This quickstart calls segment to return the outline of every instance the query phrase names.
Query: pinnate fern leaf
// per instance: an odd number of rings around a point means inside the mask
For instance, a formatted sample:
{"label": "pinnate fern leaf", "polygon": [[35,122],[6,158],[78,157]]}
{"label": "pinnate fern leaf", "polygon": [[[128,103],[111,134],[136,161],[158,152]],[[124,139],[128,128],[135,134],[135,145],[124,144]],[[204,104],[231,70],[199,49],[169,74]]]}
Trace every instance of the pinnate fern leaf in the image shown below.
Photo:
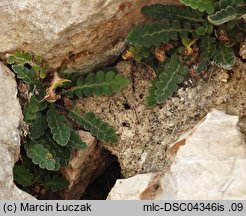
{"label": "pinnate fern leaf", "polygon": [[193,9],[197,9],[202,12],[206,11],[209,15],[210,14],[214,12],[214,0],[181,0],[181,2],[187,6],[189,6]]}
{"label": "pinnate fern leaf", "polygon": [[50,105],[47,114],[47,119],[48,125],[50,129],[52,134],[53,134],[53,138],[59,145],[64,146],[68,143],[70,136],[70,129],[68,125],[66,124],[66,120],[64,116],[63,116],[58,113],[53,105]]}
{"label": "pinnate fern leaf", "polygon": [[155,81],[154,86],[155,89],[151,88],[150,94],[148,98],[148,103],[151,107],[151,105],[155,105],[155,103],[149,101],[153,101],[155,99],[157,104],[161,104],[170,96],[177,90],[179,84],[183,81],[184,77],[184,76],[188,74],[188,67],[180,61],[178,56],[174,54],[171,58],[170,62],[166,63],[165,66],[161,66],[158,70],[162,70],[158,78],[159,79]]}
{"label": "pinnate fern leaf", "polygon": [[100,96],[102,95],[111,96],[114,92],[119,91],[125,87],[129,84],[129,81],[120,74],[119,74],[114,71],[110,71],[106,72],[102,71],[98,71],[97,73],[89,73],[86,77],[82,77],[77,80],[77,85],[66,92],[69,93],[74,92],[78,97],[87,96],[91,96],[93,95]]}
{"label": "pinnate fern leaf", "polygon": [[111,128],[108,124],[104,122],[93,113],[91,112],[89,112],[81,116],[77,110],[76,112],[76,108],[74,109],[69,111],[69,116],[74,120],[77,122],[87,130],[88,130],[100,140],[104,142],[112,143],[116,143],[117,141],[117,137],[113,128]]}
{"label": "pinnate fern leaf", "polygon": [[178,32],[181,38],[186,37],[187,37],[188,33],[191,33],[195,30],[192,30],[190,23],[186,22],[185,23],[181,25],[181,23],[177,20],[172,21],[171,24],[168,20],[164,20],[160,23],[157,23],[144,25],[135,27],[128,35],[127,40],[130,44],[132,44],[136,46],[144,46],[149,47],[152,45],[158,46],[162,43],[168,43],[170,39],[177,39],[178,37]]}
{"label": "pinnate fern leaf", "polygon": [[35,119],[30,123],[30,133],[29,137],[33,140],[38,139],[42,136],[44,135],[45,129],[48,127],[47,123],[45,115],[44,117],[40,112]]}
{"label": "pinnate fern leaf", "polygon": [[50,152],[46,147],[44,147],[43,143],[38,141],[34,141],[36,142],[32,142],[25,144],[25,146],[26,152],[28,157],[31,158],[33,163],[37,165],[39,165],[40,168],[50,170],[55,170],[60,167],[57,167],[57,158],[55,158],[55,155]]}
{"label": "pinnate fern leaf", "polygon": [[61,190],[67,187],[68,187],[69,183],[68,182],[64,177],[56,175],[51,176],[47,175],[48,176],[45,176],[44,180],[43,185],[46,191],[47,190],[52,190],[50,191],[57,192],[55,191]]}
{"label": "pinnate fern leaf", "polygon": [[246,5],[242,6],[233,6],[229,5],[224,8],[211,15],[208,16],[208,21],[214,25],[221,25],[229,21],[240,19],[242,16],[242,15],[246,13]]}
{"label": "pinnate fern leaf", "polygon": [[87,148],[87,144],[83,141],[81,139],[77,131],[76,131],[72,129],[71,132],[70,141],[69,139],[68,146],[70,147],[80,149],[85,149]]}
{"label": "pinnate fern leaf", "polygon": [[162,19],[168,19],[173,20],[177,19],[181,21],[196,22],[203,22],[205,21],[202,16],[205,14],[197,10],[194,10],[188,7],[179,7],[171,5],[170,6],[166,5],[156,4],[157,5],[144,6],[146,7],[142,8],[142,13],[146,16],[153,18]]}
{"label": "pinnate fern leaf", "polygon": [[34,84],[35,86],[36,82],[34,70],[30,69],[29,69],[26,67],[22,65],[12,65],[12,68],[13,70],[16,74],[18,78],[23,80],[25,83],[30,84]]}
{"label": "pinnate fern leaf", "polygon": [[13,173],[14,179],[15,182],[23,187],[31,186],[33,183],[34,175],[30,172],[31,171],[22,165],[15,165],[13,169]]}
{"label": "pinnate fern leaf", "polygon": [[222,44],[219,44],[217,47],[213,61],[213,63],[219,67],[227,70],[231,70],[236,61],[234,53],[232,48],[231,47],[227,47]]}

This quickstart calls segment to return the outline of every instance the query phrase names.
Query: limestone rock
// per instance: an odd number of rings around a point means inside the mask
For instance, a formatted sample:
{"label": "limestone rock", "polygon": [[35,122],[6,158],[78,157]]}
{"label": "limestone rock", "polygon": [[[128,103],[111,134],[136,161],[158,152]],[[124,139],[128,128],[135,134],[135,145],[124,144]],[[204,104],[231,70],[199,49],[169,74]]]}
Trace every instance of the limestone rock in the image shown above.
{"label": "limestone rock", "polygon": [[84,150],[80,150],[74,149],[72,151],[72,156],[70,160],[69,165],[61,170],[62,174],[66,177],[69,182],[68,188],[63,191],[60,195],[65,199],[80,199],[80,198],[86,189],[89,184],[92,183],[95,178],[104,172],[110,163],[109,157],[109,153],[104,150],[97,142],[96,138],[92,136],[89,132],[79,131],[79,134],[82,140],[88,144],[88,148]]}
{"label": "limestone rock", "polygon": [[117,69],[121,73],[131,81],[131,85],[119,92],[112,95],[112,97],[89,97],[78,100],[78,104],[83,112],[94,112],[102,119],[110,124],[115,129],[119,138],[117,145],[106,144],[104,145],[111,153],[117,157],[121,167],[121,172],[124,178],[130,177],[137,174],[161,171],[169,161],[166,156],[166,149],[183,134],[191,129],[210,112],[211,108],[227,111],[226,113],[240,116],[239,124],[243,133],[246,134],[246,105],[245,101],[246,95],[246,64],[237,59],[236,63],[229,75],[227,82],[222,82],[218,69],[214,68],[209,82],[201,80],[194,82],[194,85],[186,82],[182,84],[187,87],[182,87],[160,107],[159,106],[149,109],[146,104],[146,99],[151,82],[155,77],[155,73],[149,68],[140,63],[136,63],[129,61],[118,62]]}
{"label": "limestone rock", "polygon": [[21,109],[19,102],[17,98],[17,91],[16,82],[13,74],[7,67],[0,63],[0,199],[34,199],[33,197],[24,192],[17,188],[13,182],[13,176],[12,171],[14,164],[19,158],[20,144],[20,139],[18,127],[22,118],[22,114]]}
{"label": "limestone rock", "polygon": [[86,68],[113,57],[121,52],[124,45],[124,39],[134,24],[141,22],[143,18],[140,12],[141,7],[147,4],[155,3],[172,4],[180,4],[178,0],[135,0],[131,1],[115,0],[95,0],[91,1],[85,0],[61,0],[57,1],[43,0],[24,0],[20,1],[16,0],[2,0],[0,3],[0,34],[0,49],[3,54],[12,50],[20,49],[29,51],[41,55],[49,61],[50,65],[54,67],[59,66],[63,61],[68,61],[74,66]]}
{"label": "limestone rock", "polygon": [[239,55],[240,53],[240,56],[244,59],[246,59],[246,40],[244,40],[241,45]]}
{"label": "limestone rock", "polygon": [[[238,116],[228,115],[220,111],[215,110],[207,115],[206,119],[189,132],[179,138],[180,139],[169,148],[168,153],[171,158],[171,163],[168,171],[164,172],[163,176],[151,174],[147,174],[132,178],[132,180],[121,180],[121,184],[116,184],[115,188],[113,188],[108,197],[110,199],[164,199],[187,200],[192,199],[201,200],[245,199],[246,197],[246,189],[245,187],[246,175],[245,171],[246,167],[246,147],[244,138],[237,126],[238,120]],[[155,192],[146,196],[145,191],[151,191],[150,182],[155,182]],[[137,179],[138,184],[128,184],[122,182],[132,182],[134,178]],[[135,188],[130,190],[127,188]]]}

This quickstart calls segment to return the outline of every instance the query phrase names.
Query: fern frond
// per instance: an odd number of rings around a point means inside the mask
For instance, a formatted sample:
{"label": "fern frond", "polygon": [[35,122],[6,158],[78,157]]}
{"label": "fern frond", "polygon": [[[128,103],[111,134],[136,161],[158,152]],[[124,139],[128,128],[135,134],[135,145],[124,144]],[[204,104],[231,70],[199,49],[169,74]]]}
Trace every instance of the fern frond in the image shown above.
{"label": "fern frond", "polygon": [[29,122],[30,126],[30,133],[29,138],[33,140],[38,139],[42,136],[44,135],[45,128],[46,130],[48,126],[47,123],[45,115],[44,117],[40,112],[35,119],[30,123]]}
{"label": "fern frond", "polygon": [[18,165],[16,164],[13,169],[13,173],[14,179],[15,182],[23,187],[31,186],[33,183],[34,175],[30,172],[31,171],[22,165]]}
{"label": "fern frond", "polygon": [[120,74],[118,74],[114,71],[110,71],[106,72],[102,71],[98,71],[96,74],[92,73],[89,73],[85,78],[83,77],[79,78],[77,82],[77,86],[73,87],[65,92],[68,93],[74,92],[78,97],[86,96],[90,96],[94,95],[99,96],[103,95],[110,96],[115,92],[119,91],[125,87],[129,84],[129,81]]}
{"label": "fern frond", "polygon": [[231,47],[227,47],[222,44],[219,44],[216,49],[214,58],[212,63],[216,65],[221,68],[228,70],[231,70],[236,61],[234,53],[232,48]]}
{"label": "fern frond", "polygon": [[221,25],[229,21],[240,19],[246,12],[246,5],[242,6],[233,6],[229,5],[224,8],[211,15],[210,15],[207,17],[208,21],[214,25]]}
{"label": "fern frond", "polygon": [[70,117],[77,122],[87,130],[88,130],[100,140],[104,142],[115,143],[117,142],[117,137],[113,128],[111,128],[108,124],[104,122],[93,113],[91,112],[89,112],[81,116],[76,109],[74,109],[69,111],[69,117]]}
{"label": "fern frond", "polygon": [[56,162],[59,162],[59,166],[67,166],[69,162],[71,156],[71,152],[69,147],[67,145],[65,146],[61,146],[56,143],[52,138],[47,135],[46,138],[47,138],[43,143],[42,141],[43,146],[49,150],[54,156],[55,154],[55,159],[60,159]]}
{"label": "fern frond", "polygon": [[38,141],[27,143],[25,145],[26,152],[28,157],[31,158],[33,163],[37,165],[39,165],[40,168],[50,170],[55,170],[60,167],[57,167],[57,163],[59,159],[55,158],[55,155],[50,152],[43,144],[42,141],[38,140]]}
{"label": "fern frond", "polygon": [[201,38],[200,49],[201,53],[201,57],[206,61],[211,60],[214,56],[216,48],[215,41],[216,43],[216,39],[213,37],[205,36]]}
{"label": "fern frond", "polygon": [[170,39],[177,39],[178,35],[179,34],[181,38],[186,37],[187,37],[188,33],[190,33],[194,32],[191,27],[190,23],[186,22],[182,27],[178,20],[175,20],[170,23],[168,20],[166,20],[159,23],[149,24],[135,27],[128,35],[127,40],[130,44],[132,44],[136,46],[142,46],[149,47],[152,45],[158,46],[162,43],[168,43]]}
{"label": "fern frond", "polygon": [[13,65],[11,66],[13,70],[16,74],[19,79],[22,79],[25,83],[30,84],[34,84],[35,86],[36,82],[34,70],[30,69],[27,68],[22,65]]}
{"label": "fern frond", "polygon": [[194,10],[188,7],[179,7],[171,5],[172,6],[157,4],[156,5],[152,5],[143,7],[142,9],[142,13],[146,16],[153,18],[162,19],[168,19],[172,21],[173,20],[177,19],[181,21],[196,22],[203,22],[206,20],[202,18],[204,13],[203,13],[197,10]]}
{"label": "fern frond", "polygon": [[81,149],[85,149],[87,148],[87,144],[81,140],[81,139],[78,133],[76,132],[78,131],[72,130],[71,129],[71,134],[69,142],[68,141],[68,146],[74,148]]}
{"label": "fern frond", "polygon": [[193,9],[197,9],[202,12],[206,11],[209,15],[210,14],[214,12],[214,0],[181,0],[181,1],[184,5],[189,6]]}
{"label": "fern frond", "polygon": [[[161,104],[177,90],[179,84],[183,81],[184,77],[184,76],[188,74],[188,67],[180,61],[178,56],[174,54],[171,58],[170,62],[166,63],[165,66],[162,66],[158,69],[162,71],[157,79],[154,84],[155,89],[150,91],[150,96],[149,94],[148,100],[153,100],[155,97],[156,103]],[[152,105],[152,102],[148,104]]]}
{"label": "fern frond", "polygon": [[47,175],[46,175],[44,179],[43,185],[46,190],[50,190],[54,192],[56,192],[56,191],[64,189],[64,188],[68,187],[69,183],[68,182],[64,177],[56,175],[51,176]]}
{"label": "fern frond", "polygon": [[68,125],[66,124],[66,120],[64,116],[60,115],[55,109],[53,105],[50,105],[47,114],[47,119],[48,125],[50,129],[52,134],[53,134],[53,138],[59,145],[64,146],[68,143],[70,136],[70,129]]}

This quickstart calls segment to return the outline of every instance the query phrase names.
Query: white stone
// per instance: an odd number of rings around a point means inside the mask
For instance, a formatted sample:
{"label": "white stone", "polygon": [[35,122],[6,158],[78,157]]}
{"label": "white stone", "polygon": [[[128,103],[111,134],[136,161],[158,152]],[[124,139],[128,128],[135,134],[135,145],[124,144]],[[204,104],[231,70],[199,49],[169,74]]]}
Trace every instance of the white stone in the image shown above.
{"label": "white stone", "polygon": [[131,1],[115,0],[72,0],[74,1],[66,0],[53,1],[47,0],[0,0],[0,42],[0,49],[3,54],[18,49],[27,50],[43,56],[54,67],[61,65],[62,62],[69,61],[72,66],[79,66],[84,68],[109,59],[121,52],[124,45],[124,39],[134,24],[139,23],[143,18],[140,13],[141,7],[147,4],[160,2],[159,3],[179,4],[179,0],[135,0]]}
{"label": "white stone", "polygon": [[19,102],[17,98],[17,91],[16,82],[13,74],[7,67],[0,63],[0,199],[34,199],[33,197],[17,188],[13,182],[13,177],[12,170],[15,162],[19,159],[20,143],[20,139],[18,127],[22,119],[22,115],[21,108]]}
{"label": "white stone", "polygon": [[[238,120],[238,116],[234,116],[228,115],[220,111],[215,110],[208,114],[204,121],[199,124],[193,129],[184,135],[175,143],[170,147],[168,153],[171,158],[171,164],[167,172],[162,175],[146,174],[139,175],[125,180],[119,180],[108,196],[108,199],[161,199],[168,200],[172,199],[177,200],[203,200],[246,199],[246,189],[245,185],[246,179],[246,147],[244,138],[237,126]],[[145,193],[152,190],[152,194]],[[151,184],[154,180],[155,187]]]}

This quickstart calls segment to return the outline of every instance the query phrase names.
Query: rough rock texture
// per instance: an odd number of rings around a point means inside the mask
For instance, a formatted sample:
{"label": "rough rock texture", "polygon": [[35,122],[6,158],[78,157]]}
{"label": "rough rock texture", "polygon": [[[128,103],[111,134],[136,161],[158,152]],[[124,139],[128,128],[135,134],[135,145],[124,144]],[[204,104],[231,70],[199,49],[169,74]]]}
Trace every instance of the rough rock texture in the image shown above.
{"label": "rough rock texture", "polygon": [[12,171],[14,164],[19,158],[20,144],[20,139],[18,127],[22,118],[22,114],[20,105],[18,100],[16,96],[17,94],[16,82],[13,74],[7,67],[0,63],[0,199],[35,199],[24,192],[20,190],[14,185],[13,180],[13,176]]}
{"label": "rough rock texture", "polygon": [[242,199],[246,199],[246,189],[245,187],[246,175],[245,171],[246,167],[246,147],[244,138],[237,126],[238,120],[238,116],[234,116],[228,115],[220,111],[215,110],[206,116],[206,119],[189,132],[184,135],[174,144],[168,150],[172,162],[168,171],[162,176],[159,174],[154,175],[153,173],[148,174],[138,175],[126,180],[119,180],[109,194],[108,199],[166,199],[185,200],[190,199],[201,200]]}
{"label": "rough rock texture", "polygon": [[242,42],[240,50],[240,53],[239,53],[242,58],[245,59],[246,59],[246,39]]}
{"label": "rough rock texture", "polygon": [[66,177],[69,182],[69,187],[62,192],[61,195],[64,199],[79,199],[85,191],[88,185],[93,182],[94,179],[104,172],[109,165],[110,161],[109,153],[104,150],[97,142],[96,138],[87,132],[81,131],[79,133],[82,140],[88,144],[88,148],[84,150],[73,149],[72,153],[72,157],[70,160],[69,165],[61,170],[63,175]]}
{"label": "rough rock texture", "polygon": [[162,106],[151,109],[147,109],[145,98],[148,94],[148,88],[150,85],[150,80],[154,78],[154,73],[144,65],[131,62],[122,62],[117,65],[118,70],[131,80],[131,85],[122,91],[110,97],[85,98],[77,102],[83,111],[93,111],[115,128],[120,139],[116,145],[105,145],[107,149],[117,156],[120,164],[123,176],[128,177],[141,173],[155,172],[162,170],[164,165],[169,163],[166,157],[166,150],[170,144],[176,141],[180,135],[189,130],[203,118],[213,108],[222,110],[229,114],[238,115],[240,118],[239,125],[242,132],[246,134],[246,105],[245,101],[246,95],[246,76],[245,69],[246,65],[238,59],[231,73],[220,69],[213,68],[209,71],[202,80],[189,80],[183,83],[177,93]]}
{"label": "rough rock texture", "polygon": [[53,1],[47,0],[24,0],[20,1],[16,0],[2,0],[0,3],[0,30],[1,34],[0,39],[0,49],[2,53],[17,49],[27,50],[41,55],[48,60],[52,67],[58,66],[65,60],[69,61],[70,65],[84,68],[109,59],[121,52],[124,45],[124,39],[134,24],[141,22],[143,18],[140,13],[141,7],[147,4],[155,3],[172,4],[180,4],[178,0],[133,0],[129,1],[117,0],[95,0],[91,1],[85,0],[76,0],[72,1],[68,0]]}
{"label": "rough rock texture", "polygon": [[151,200],[156,199],[156,195],[158,194],[159,195],[162,191],[162,186],[160,186],[160,182],[163,177],[163,175],[159,172],[160,173],[155,173],[139,174],[129,178],[125,179],[118,179],[113,187],[107,197],[107,200]]}

